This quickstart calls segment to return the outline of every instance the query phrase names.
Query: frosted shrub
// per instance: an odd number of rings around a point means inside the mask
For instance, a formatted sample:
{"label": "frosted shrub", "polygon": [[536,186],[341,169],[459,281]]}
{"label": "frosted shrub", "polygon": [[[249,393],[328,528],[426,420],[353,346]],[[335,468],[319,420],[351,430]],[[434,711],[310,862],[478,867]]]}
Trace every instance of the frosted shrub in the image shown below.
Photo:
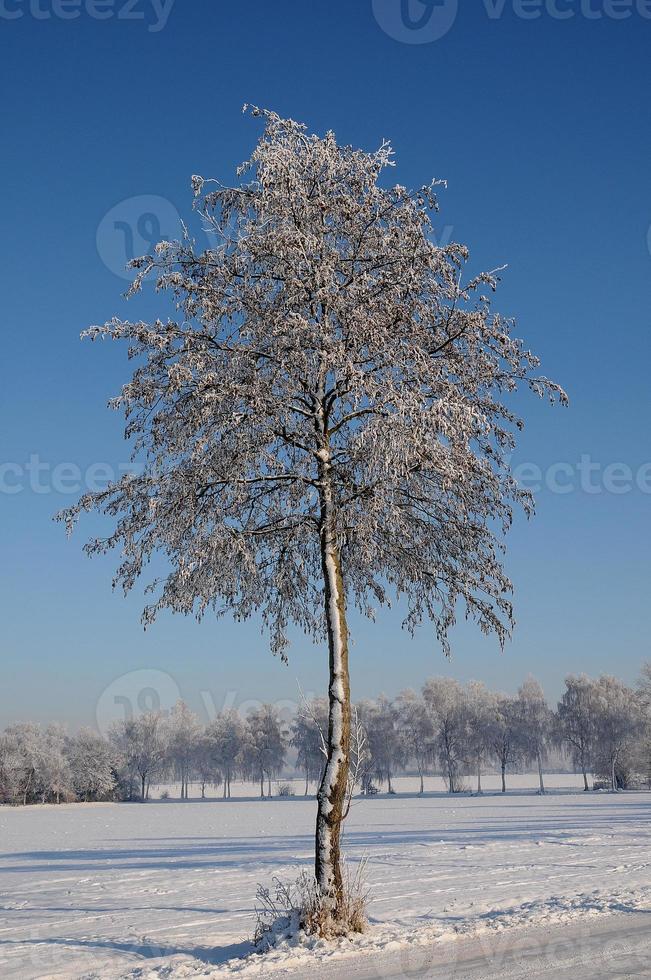
{"label": "frosted shrub", "polygon": [[366,909],[368,902],[369,892],[364,880],[366,863],[365,859],[358,866],[354,874],[344,865],[342,898],[339,905],[335,911],[321,893],[315,876],[304,871],[295,882],[287,883],[274,876],[272,889],[259,885],[256,896],[256,925],[253,940],[258,949],[265,950],[284,940],[304,934],[326,939],[333,939],[351,934],[364,932],[367,926]]}

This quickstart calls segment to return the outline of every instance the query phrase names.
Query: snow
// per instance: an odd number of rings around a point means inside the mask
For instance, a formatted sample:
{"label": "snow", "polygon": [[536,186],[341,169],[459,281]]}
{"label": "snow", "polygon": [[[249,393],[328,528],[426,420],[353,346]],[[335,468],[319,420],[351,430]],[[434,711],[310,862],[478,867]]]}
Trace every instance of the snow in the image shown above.
{"label": "snow", "polygon": [[[332,944],[287,942],[264,957],[246,958],[253,926],[253,904],[257,883],[269,884],[274,874],[288,880],[313,861],[314,798],[165,801],[156,799],[147,804],[83,804],[0,809],[0,977],[4,978],[137,978],[141,980],[232,976],[293,977],[328,975],[365,955],[415,957],[434,948],[455,950],[475,937],[515,935],[525,926],[528,936],[568,924],[609,922],[608,914],[651,909],[651,796],[644,793],[579,793],[580,776],[547,776],[552,792],[542,798],[533,792],[538,776],[511,777],[513,791],[505,797],[494,793],[499,777],[486,776],[484,797],[449,797],[439,791],[417,796],[417,780],[396,779],[398,794],[355,801],[345,828],[344,847],[352,864],[366,856],[371,898],[369,932],[355,941]],[[233,784],[235,794],[251,794],[251,787]],[[427,789],[440,788],[440,782],[429,779]]]}

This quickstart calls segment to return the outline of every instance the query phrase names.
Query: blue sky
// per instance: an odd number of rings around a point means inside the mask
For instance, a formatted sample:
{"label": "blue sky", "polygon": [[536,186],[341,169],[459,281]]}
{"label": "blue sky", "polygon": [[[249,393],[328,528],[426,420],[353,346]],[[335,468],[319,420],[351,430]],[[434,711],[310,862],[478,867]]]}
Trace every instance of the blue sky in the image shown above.
{"label": "blue sky", "polygon": [[[569,411],[523,401],[527,424],[515,462],[537,465],[544,476],[535,521],[519,520],[509,538],[508,570],[516,585],[517,632],[505,652],[465,625],[456,632],[454,660],[447,664],[427,629],[412,640],[400,631],[398,613],[385,613],[375,626],[354,620],[353,681],[355,696],[394,693],[437,673],[479,678],[508,691],[533,672],[556,698],[566,671],[614,672],[633,682],[642,660],[651,657],[648,548],[651,495],[649,422],[651,158],[651,10],[627,0],[547,0],[539,5],[483,2],[435,5],[430,17],[419,0],[410,0],[413,24],[424,14],[422,31],[407,26],[398,0],[183,2],[164,9],[148,1],[3,0],[0,4],[3,151],[0,157],[3,340],[0,522],[2,602],[0,724],[27,717],[93,724],[103,705],[164,685],[163,701],[177,690],[199,711],[252,699],[296,699],[298,681],[306,693],[325,690],[325,653],[297,637],[287,668],[270,655],[256,624],[202,623],[165,616],[145,635],[140,624],[141,598],[111,593],[112,559],[88,561],[80,550],[90,522],[69,542],[51,515],[74,498],[75,471],[100,462],[115,468],[128,461],[120,417],[104,408],[127,374],[124,350],[79,342],[79,331],[116,313],[136,317],[169,312],[164,300],[149,293],[126,305],[119,271],[131,236],[145,241],[190,211],[190,174],[233,179],[234,168],[252,149],[259,125],[239,112],[244,101],[264,105],[369,149],[390,136],[397,152],[396,180],[409,185],[446,178],[438,232],[470,244],[473,270],[509,263],[497,300],[498,309],[518,317],[518,331],[542,357],[545,371],[569,390]],[[582,458],[595,466],[587,493],[576,466]]]}

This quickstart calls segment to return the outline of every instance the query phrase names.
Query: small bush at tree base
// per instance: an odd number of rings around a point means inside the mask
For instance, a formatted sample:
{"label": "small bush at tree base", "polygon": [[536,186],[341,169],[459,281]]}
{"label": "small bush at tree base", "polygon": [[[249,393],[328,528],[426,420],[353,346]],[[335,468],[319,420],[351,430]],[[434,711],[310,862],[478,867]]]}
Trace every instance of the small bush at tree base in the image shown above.
{"label": "small bush at tree base", "polygon": [[293,786],[289,783],[282,783],[278,784],[277,791],[277,795],[280,797],[291,797],[295,796]]}
{"label": "small bush at tree base", "polygon": [[366,914],[369,892],[364,883],[364,872],[366,864],[365,859],[358,866],[353,876],[344,867],[344,894],[336,915],[324,901],[313,874],[303,872],[295,882],[286,883],[274,876],[272,889],[259,885],[256,896],[256,926],[253,939],[254,944],[262,950],[268,949],[285,939],[296,937],[302,932],[308,935],[326,939],[333,939],[365,931],[367,924]]}

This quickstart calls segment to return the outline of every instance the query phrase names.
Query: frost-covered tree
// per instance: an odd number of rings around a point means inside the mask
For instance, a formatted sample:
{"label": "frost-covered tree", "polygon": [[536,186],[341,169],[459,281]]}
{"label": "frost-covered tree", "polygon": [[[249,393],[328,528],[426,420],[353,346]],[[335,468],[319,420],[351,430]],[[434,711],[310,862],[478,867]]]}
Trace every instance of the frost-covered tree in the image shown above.
{"label": "frost-covered tree", "polygon": [[32,723],[17,723],[5,729],[6,750],[6,757],[11,760],[15,800],[25,804],[39,798],[39,787],[37,781],[41,762],[43,735],[40,726]]}
{"label": "frost-covered tree", "polygon": [[543,767],[552,741],[554,730],[554,716],[547,704],[542,687],[538,681],[530,677],[523,683],[518,692],[519,724],[518,738],[522,757],[528,762],[533,762],[537,768],[539,779],[539,790],[542,795],[545,791],[543,773]]}
{"label": "frost-covered tree", "polygon": [[65,751],[66,745],[66,733],[64,727],[59,724],[49,724],[40,737],[39,741],[36,772],[36,785],[42,802],[53,801],[58,803],[70,796],[73,790],[71,773]]}
{"label": "frost-covered tree", "polygon": [[496,759],[499,766],[501,777],[501,792],[506,794],[506,770],[517,761],[521,754],[520,733],[520,707],[517,699],[506,695],[496,695],[490,731],[491,745],[491,750]]}
{"label": "frost-covered tree", "polygon": [[116,723],[109,733],[111,742],[121,756],[128,775],[136,777],[139,784],[141,801],[145,801],[151,780],[164,770],[167,760],[167,747],[163,717],[160,711],[153,711]]}
{"label": "frost-covered tree", "polygon": [[454,794],[461,789],[461,774],[464,764],[467,739],[467,723],[466,700],[462,686],[455,679],[441,677],[429,679],[423,687],[423,697],[430,719],[434,735],[431,743],[433,751],[438,760],[448,784],[449,793]]}
{"label": "frost-covered tree", "polygon": [[206,798],[206,786],[211,785],[217,787],[223,782],[223,777],[215,759],[214,743],[207,729],[199,730],[199,732],[195,740],[192,761],[193,770],[198,780],[202,799]]}
{"label": "frost-covered tree", "polygon": [[318,796],[315,872],[322,897],[337,922],[342,894],[340,835],[348,783],[351,715],[347,610],[354,605],[370,616],[395,593],[404,597],[410,631],[427,619],[446,651],[459,604],[481,629],[504,641],[512,627],[510,584],[501,564],[501,531],[509,528],[514,504],[530,509],[530,497],[514,483],[509,461],[519,421],[507,402],[520,383],[541,395],[564,397],[558,388],[535,374],[539,362],[511,333],[512,323],[491,311],[487,296],[498,284],[495,274],[461,277],[468,253],[464,245],[437,246],[432,231],[437,202],[434,183],[414,191],[383,180],[393,161],[389,143],[370,153],[338,144],[332,132],[320,137],[270,111],[252,110],[264,123],[264,133],[234,188],[192,178],[198,206],[214,244],[199,253],[190,238],[162,244],[136,262],[135,291],[149,275],[174,298],[176,314],[150,323],[114,319],[87,332],[90,337],[126,340],[137,367],[112,406],[124,410],[141,468],[103,491],[86,495],[62,516],[71,528],[81,512],[97,509],[116,521],[113,531],[87,545],[91,555],[116,548],[122,553],[116,581],[129,591],[156,553],[168,561],[144,619],[150,623],[159,611],[232,613],[239,620],[258,613],[269,629],[273,650],[285,657],[290,622],[329,644],[328,758]]}
{"label": "frost-covered tree", "polygon": [[465,730],[465,754],[469,764],[476,773],[478,794],[482,794],[482,784],[481,780],[483,768],[490,757],[492,748],[492,736],[494,732],[494,722],[496,710],[495,695],[487,689],[483,683],[472,681],[467,686],[465,692],[466,725]]}
{"label": "frost-covered tree", "polygon": [[646,710],[651,711],[651,662],[647,661],[642,666],[638,683],[638,689],[640,702]]}
{"label": "frost-covered tree", "polygon": [[328,722],[328,708],[327,701],[322,698],[315,698],[308,702],[301,703],[291,725],[291,736],[290,743],[297,751],[296,765],[305,774],[305,795],[308,794],[310,781],[321,781],[326,760],[325,752]]}
{"label": "frost-covered tree", "polygon": [[21,750],[18,740],[8,731],[0,734],[0,803],[14,803],[19,801],[21,777],[23,771]]}
{"label": "frost-covered tree", "polygon": [[642,667],[637,687],[637,691],[643,727],[637,754],[637,767],[639,772],[644,775],[647,786],[651,787],[651,662],[645,662]]}
{"label": "frost-covered tree", "polygon": [[189,782],[195,770],[202,732],[197,716],[192,712],[184,701],[178,700],[171,710],[165,722],[168,758],[175,776],[181,782],[181,799],[187,799]]}
{"label": "frost-covered tree", "polygon": [[597,768],[606,774],[613,792],[626,787],[626,774],[630,767],[630,753],[642,733],[643,722],[640,704],[632,690],[615,677],[603,674],[596,682],[593,689],[593,701]]}
{"label": "frost-covered tree", "polygon": [[268,796],[271,796],[271,779],[279,775],[285,760],[287,740],[279,713],[272,704],[264,704],[258,709],[251,711],[246,718],[243,751],[244,765],[251,778],[260,782],[260,796],[264,798],[264,781],[266,776],[268,787]]}
{"label": "frost-covered tree", "polygon": [[434,734],[432,723],[423,699],[412,690],[407,690],[400,693],[395,702],[397,714],[397,723],[404,746],[404,755],[415,763],[420,779],[420,794],[424,793],[424,775],[427,771],[432,755],[432,742]]}
{"label": "frost-covered tree", "polygon": [[406,760],[406,744],[399,723],[398,711],[394,703],[382,694],[376,701],[362,701],[358,707],[360,719],[364,727],[370,759],[370,767],[376,778],[382,785],[386,780],[388,792],[393,793],[392,778]]}
{"label": "frost-covered tree", "polygon": [[592,766],[595,746],[595,700],[594,681],[585,675],[568,675],[565,680],[565,690],[557,707],[557,731],[561,741],[568,745],[575,764],[581,769],[585,791],[589,791],[588,770]]}
{"label": "frost-covered tree", "polygon": [[70,769],[72,784],[77,795],[83,801],[98,801],[110,799],[115,791],[115,751],[107,741],[91,729],[82,728],[77,734],[67,740],[66,755]]}
{"label": "frost-covered tree", "polygon": [[231,783],[243,754],[245,735],[245,727],[238,713],[231,709],[221,713],[207,726],[206,735],[214,762],[223,779],[223,792],[224,798],[231,798]]}
{"label": "frost-covered tree", "polygon": [[65,731],[62,726],[55,724],[49,725],[43,730],[39,725],[31,723],[18,723],[7,727],[0,743],[0,794],[9,802],[26,804],[36,802],[59,802],[71,794],[70,772],[64,752],[65,742]]}

